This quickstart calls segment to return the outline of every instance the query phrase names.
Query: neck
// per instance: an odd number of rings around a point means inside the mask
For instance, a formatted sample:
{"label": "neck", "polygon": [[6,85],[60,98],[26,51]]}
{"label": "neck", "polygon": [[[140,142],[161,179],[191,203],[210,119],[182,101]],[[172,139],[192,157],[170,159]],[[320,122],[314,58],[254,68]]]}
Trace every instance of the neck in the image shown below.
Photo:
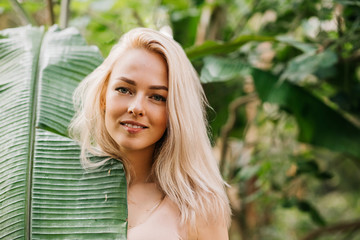
{"label": "neck", "polygon": [[131,184],[145,183],[150,181],[149,177],[151,172],[151,171],[153,163],[153,155],[154,151],[153,147],[148,149],[129,151],[123,151],[128,161],[130,162],[132,171],[131,180]]}

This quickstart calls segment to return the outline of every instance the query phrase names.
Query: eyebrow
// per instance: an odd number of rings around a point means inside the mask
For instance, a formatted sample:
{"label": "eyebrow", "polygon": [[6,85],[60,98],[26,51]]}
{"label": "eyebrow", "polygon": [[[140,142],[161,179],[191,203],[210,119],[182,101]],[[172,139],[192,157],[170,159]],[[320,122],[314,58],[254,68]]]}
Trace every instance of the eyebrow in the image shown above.
{"label": "eyebrow", "polygon": [[[163,90],[168,91],[168,88],[166,86],[160,85],[152,85],[148,88],[154,90]],[[125,77],[120,77],[117,79],[125,82],[131,85],[135,86],[137,85],[135,81],[127,78]]]}

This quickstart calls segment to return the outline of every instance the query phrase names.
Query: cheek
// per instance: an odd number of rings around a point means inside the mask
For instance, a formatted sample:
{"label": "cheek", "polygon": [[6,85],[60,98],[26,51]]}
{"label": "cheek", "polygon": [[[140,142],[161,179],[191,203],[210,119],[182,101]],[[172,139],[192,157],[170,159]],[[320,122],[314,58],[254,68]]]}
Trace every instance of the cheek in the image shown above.
{"label": "cheek", "polygon": [[114,124],[115,118],[116,120],[116,115],[118,115],[119,114],[121,110],[121,106],[117,103],[116,98],[113,96],[108,96],[106,97],[105,112],[105,124],[107,128],[111,125],[109,124]]}
{"label": "cheek", "polygon": [[119,98],[119,96],[113,93],[107,93],[106,97],[106,101],[105,108],[106,113],[108,112],[111,114],[115,114],[113,113],[120,112],[124,107],[124,99]]}
{"label": "cheek", "polygon": [[168,120],[168,114],[166,108],[167,107],[153,106],[150,105],[147,110],[148,119],[153,126],[157,126],[155,127],[159,130],[157,131],[162,131],[166,129],[167,128]]}
{"label": "cheek", "polygon": [[159,126],[163,126],[162,127],[164,130],[164,132],[167,127],[168,123],[168,114],[166,109],[165,109],[163,110],[162,110],[160,114],[158,116],[158,120]]}

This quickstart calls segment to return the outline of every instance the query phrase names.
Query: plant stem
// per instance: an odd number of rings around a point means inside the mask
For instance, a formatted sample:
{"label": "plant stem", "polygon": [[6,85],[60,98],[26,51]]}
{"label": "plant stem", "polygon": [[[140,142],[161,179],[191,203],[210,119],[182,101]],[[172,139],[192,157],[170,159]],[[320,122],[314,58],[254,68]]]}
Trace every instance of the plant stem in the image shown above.
{"label": "plant stem", "polygon": [[53,4],[52,0],[46,0],[47,4],[47,8],[49,16],[49,25],[53,25],[55,22],[54,17]]}
{"label": "plant stem", "polygon": [[221,134],[222,144],[221,148],[220,165],[220,171],[223,175],[225,165],[227,149],[228,145],[228,139],[230,132],[234,126],[236,119],[236,114],[239,107],[256,99],[257,99],[257,94],[253,93],[248,95],[237,98],[229,104],[229,116],[227,121],[221,130]]}
{"label": "plant stem", "polygon": [[302,239],[303,240],[310,240],[315,239],[321,235],[337,232],[350,231],[360,230],[360,219],[357,219],[357,220],[350,222],[343,222],[339,223],[329,226],[317,229],[318,230],[313,231]]}
{"label": "plant stem", "polygon": [[70,4],[70,0],[63,0],[61,1],[61,5],[60,22],[60,28],[63,29],[67,28],[68,26],[68,22],[70,13],[69,8]]}
{"label": "plant stem", "polygon": [[212,14],[214,7],[213,8],[214,2],[214,0],[207,0],[205,1],[205,5],[202,9],[202,10],[199,22],[197,28],[197,32],[196,36],[195,45],[201,45],[205,41],[206,37],[207,30],[209,26]]}
{"label": "plant stem", "polygon": [[18,1],[16,0],[9,0],[10,3],[15,12],[19,19],[22,25],[27,25],[29,24],[36,25],[33,19],[31,19],[24,9],[22,7]]}

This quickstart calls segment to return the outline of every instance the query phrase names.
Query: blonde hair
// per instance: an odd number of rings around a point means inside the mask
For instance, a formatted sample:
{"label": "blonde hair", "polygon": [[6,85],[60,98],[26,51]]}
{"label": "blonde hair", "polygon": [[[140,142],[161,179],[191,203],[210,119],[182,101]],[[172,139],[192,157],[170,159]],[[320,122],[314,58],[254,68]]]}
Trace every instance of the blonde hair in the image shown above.
{"label": "blonde hair", "polygon": [[131,165],[122,155],[117,144],[110,136],[105,127],[105,94],[109,77],[114,64],[125,49],[139,48],[160,54],[164,59],[168,68],[168,86],[169,90],[167,99],[168,119],[168,126],[165,134],[157,147],[152,170],[153,178],[162,190],[179,208],[182,221],[194,226],[197,217],[207,220],[215,220],[222,217],[229,226],[230,220],[230,209],[224,186],[225,185],[219,172],[217,164],[211,150],[211,145],[207,133],[206,109],[207,101],[197,74],[180,45],[171,38],[154,30],[143,28],[136,28],[123,35],[118,44],[114,46],[109,55],[100,66],[81,82],[74,94],[74,99],[76,114],[70,126],[71,135],[81,143],[81,160],[84,167],[97,167],[102,165],[106,160],[96,163],[91,162],[86,154],[90,153],[96,155],[113,157],[121,160],[127,172],[128,181],[131,174]]}

